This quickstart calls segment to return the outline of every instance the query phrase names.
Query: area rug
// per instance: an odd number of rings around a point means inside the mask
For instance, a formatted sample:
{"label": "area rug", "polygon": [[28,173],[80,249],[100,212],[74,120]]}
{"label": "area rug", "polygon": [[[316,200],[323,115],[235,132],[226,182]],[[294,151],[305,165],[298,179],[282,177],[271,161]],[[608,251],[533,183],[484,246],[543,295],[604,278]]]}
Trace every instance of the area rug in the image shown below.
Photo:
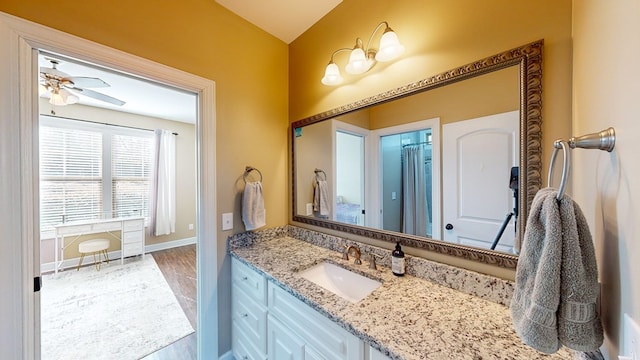
{"label": "area rug", "polygon": [[138,359],[155,351],[189,334],[194,331],[152,256],[148,255],[144,259],[134,258],[125,260],[125,265],[120,265],[119,259],[103,265],[98,272],[94,266],[83,267],[78,271],[71,269],[59,273],[44,276],[41,294],[41,359],[46,360],[75,359]]}

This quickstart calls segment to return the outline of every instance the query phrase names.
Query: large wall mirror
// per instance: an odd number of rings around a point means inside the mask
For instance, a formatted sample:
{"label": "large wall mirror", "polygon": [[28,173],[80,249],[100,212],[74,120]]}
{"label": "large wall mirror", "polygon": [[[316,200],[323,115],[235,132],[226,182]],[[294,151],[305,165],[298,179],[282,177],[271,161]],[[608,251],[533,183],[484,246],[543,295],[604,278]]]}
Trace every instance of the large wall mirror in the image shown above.
{"label": "large wall mirror", "polygon": [[497,54],[408,85],[292,123],[292,197],[293,221],[376,239],[393,242],[508,268],[515,268],[519,249],[518,239],[522,239],[531,202],[541,183],[542,40]]}

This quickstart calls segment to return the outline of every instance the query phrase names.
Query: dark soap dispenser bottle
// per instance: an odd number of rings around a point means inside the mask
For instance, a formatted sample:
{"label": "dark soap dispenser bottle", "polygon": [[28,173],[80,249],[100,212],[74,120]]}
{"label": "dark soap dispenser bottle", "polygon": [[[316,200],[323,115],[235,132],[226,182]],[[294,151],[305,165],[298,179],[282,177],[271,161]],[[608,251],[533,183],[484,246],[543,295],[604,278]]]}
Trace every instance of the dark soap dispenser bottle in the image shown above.
{"label": "dark soap dispenser bottle", "polygon": [[398,241],[395,248],[392,252],[392,273],[397,276],[404,276],[405,272],[405,257],[404,253],[401,248],[401,247]]}

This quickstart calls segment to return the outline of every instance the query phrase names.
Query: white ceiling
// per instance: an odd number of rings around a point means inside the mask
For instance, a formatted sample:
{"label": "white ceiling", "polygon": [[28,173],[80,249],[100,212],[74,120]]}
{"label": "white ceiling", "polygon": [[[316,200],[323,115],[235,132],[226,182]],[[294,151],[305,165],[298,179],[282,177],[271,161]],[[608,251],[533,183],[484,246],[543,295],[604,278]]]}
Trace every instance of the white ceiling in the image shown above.
{"label": "white ceiling", "polygon": [[[90,98],[77,93],[80,104],[126,112],[181,122],[195,123],[197,112],[197,96],[194,94],[103,68],[53,54],[39,54],[39,66],[51,68],[51,63],[45,58],[50,57],[61,61],[56,69],[72,76],[97,77],[108,83],[111,87],[90,89],[126,102],[122,107]],[[215,0],[221,5],[274,36],[289,44],[341,2],[343,0],[272,0],[268,1],[246,0]],[[47,93],[42,97],[48,97]]]}
{"label": "white ceiling", "polygon": [[[57,69],[71,76],[78,76],[99,78],[108,83],[111,87],[90,89],[121,100],[126,102],[122,107],[91,98],[75,93],[79,98],[79,104],[109,109],[170,120],[191,123],[195,123],[197,112],[197,98],[196,94],[184,91],[120,73],[56,55],[40,53],[39,58],[39,66],[51,68],[51,64],[46,58],[52,58],[60,60]],[[47,93],[42,97],[48,97]]]}
{"label": "white ceiling", "polygon": [[276,37],[289,44],[335,7],[343,1],[341,0],[271,0],[267,1],[263,0],[215,0],[220,4],[241,17]]}

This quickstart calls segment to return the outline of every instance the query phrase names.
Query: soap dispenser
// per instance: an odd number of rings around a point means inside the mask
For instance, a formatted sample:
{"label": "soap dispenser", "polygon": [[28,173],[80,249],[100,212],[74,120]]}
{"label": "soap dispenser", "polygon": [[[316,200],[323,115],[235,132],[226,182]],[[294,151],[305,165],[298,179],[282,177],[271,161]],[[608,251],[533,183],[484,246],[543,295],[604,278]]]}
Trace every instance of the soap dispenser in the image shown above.
{"label": "soap dispenser", "polygon": [[397,276],[404,276],[405,272],[405,256],[402,250],[399,242],[397,242],[395,248],[392,252],[392,273]]}

